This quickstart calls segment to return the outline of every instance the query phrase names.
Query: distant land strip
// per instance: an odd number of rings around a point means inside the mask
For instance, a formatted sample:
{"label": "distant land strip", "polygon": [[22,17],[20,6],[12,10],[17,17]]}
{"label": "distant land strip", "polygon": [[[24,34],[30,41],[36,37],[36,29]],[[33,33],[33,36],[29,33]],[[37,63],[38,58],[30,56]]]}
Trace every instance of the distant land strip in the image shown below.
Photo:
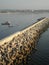
{"label": "distant land strip", "polygon": [[13,13],[20,12],[24,13],[22,12],[26,13],[24,12],[28,13],[26,12],[31,13],[40,13],[49,12],[49,10],[28,10],[30,9],[22,10],[14,10],[6,9],[4,10],[0,10],[0,13]]}

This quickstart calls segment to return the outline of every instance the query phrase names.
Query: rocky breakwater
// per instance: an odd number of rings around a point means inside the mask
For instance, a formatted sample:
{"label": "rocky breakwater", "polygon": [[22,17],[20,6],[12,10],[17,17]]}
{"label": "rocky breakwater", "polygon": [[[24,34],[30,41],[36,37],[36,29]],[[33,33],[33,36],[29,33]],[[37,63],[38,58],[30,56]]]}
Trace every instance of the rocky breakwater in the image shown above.
{"label": "rocky breakwater", "polygon": [[28,55],[28,53],[29,55],[31,51],[34,47],[35,48],[36,45],[40,35],[41,35],[42,32],[46,30],[49,26],[49,19],[47,18],[44,19],[38,22],[23,30],[8,37],[2,40],[0,40],[0,65],[15,65],[14,62],[16,62],[18,64],[25,61],[25,60]]}

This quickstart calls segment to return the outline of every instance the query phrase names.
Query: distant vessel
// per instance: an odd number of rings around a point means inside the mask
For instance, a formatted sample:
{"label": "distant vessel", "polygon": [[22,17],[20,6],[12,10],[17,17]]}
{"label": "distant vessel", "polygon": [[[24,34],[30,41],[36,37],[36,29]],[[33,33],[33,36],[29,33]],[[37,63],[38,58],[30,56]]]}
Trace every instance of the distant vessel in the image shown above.
{"label": "distant vessel", "polygon": [[42,17],[36,20],[39,21],[47,17]]}
{"label": "distant vessel", "polygon": [[[5,22],[0,24],[3,25],[7,25],[9,27],[13,27],[15,26],[11,25],[12,24],[8,21]],[[15,25],[20,26],[18,24]]]}
{"label": "distant vessel", "polygon": [[1,25],[10,25],[10,24],[7,20],[5,23],[1,23]]}

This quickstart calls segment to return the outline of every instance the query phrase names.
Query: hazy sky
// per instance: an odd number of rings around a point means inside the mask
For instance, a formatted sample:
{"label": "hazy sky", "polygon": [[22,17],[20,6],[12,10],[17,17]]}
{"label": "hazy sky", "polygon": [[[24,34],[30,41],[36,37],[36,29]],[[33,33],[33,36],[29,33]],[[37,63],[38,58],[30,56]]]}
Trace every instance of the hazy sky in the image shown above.
{"label": "hazy sky", "polygon": [[0,9],[49,9],[49,0],[0,0]]}

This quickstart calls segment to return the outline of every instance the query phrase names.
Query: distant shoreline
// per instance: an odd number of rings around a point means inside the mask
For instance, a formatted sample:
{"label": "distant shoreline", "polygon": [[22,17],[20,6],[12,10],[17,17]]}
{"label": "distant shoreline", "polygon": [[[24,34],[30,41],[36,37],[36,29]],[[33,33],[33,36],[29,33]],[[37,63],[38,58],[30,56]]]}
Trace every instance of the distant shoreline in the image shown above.
{"label": "distant shoreline", "polygon": [[32,12],[30,13],[34,12],[31,10],[0,10],[0,13],[11,13],[22,12]]}
{"label": "distant shoreline", "polygon": [[49,14],[49,10],[0,10],[0,13],[18,13],[16,12],[25,13],[41,13],[48,12]]}

